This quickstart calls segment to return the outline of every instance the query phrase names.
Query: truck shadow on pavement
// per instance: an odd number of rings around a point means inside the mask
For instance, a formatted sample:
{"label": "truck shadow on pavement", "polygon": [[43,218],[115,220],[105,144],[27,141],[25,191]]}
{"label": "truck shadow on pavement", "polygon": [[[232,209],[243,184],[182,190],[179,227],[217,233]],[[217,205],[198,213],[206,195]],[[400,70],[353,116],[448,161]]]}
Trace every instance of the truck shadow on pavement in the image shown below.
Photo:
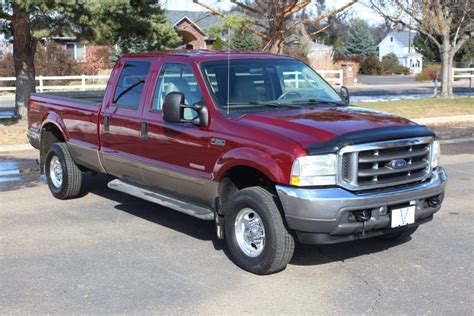
{"label": "truck shadow on pavement", "polygon": [[[217,238],[213,221],[209,221],[201,220],[159,205],[131,196],[112,190],[107,187],[107,182],[111,181],[113,177],[102,175],[95,176],[85,176],[83,184],[84,194],[94,194],[116,202],[115,209],[171,229],[187,235],[202,241],[211,241],[216,250],[222,250],[226,256],[230,258],[228,251],[224,241]],[[380,240],[373,238],[340,244],[319,246],[310,246],[297,244],[293,258],[289,265],[307,266],[312,265],[320,265],[333,262],[342,261],[356,257],[370,254],[380,252],[409,241],[410,237],[408,239],[391,242]]]}
{"label": "truck shadow on pavement", "polygon": [[225,243],[217,238],[215,233],[214,222],[212,221],[201,220],[179,212],[117,191],[112,190],[107,187],[108,182],[114,179],[113,177],[100,174],[96,176],[85,176],[83,179],[83,195],[94,194],[116,202],[115,209],[157,224],[190,236],[199,240],[212,242],[216,250],[223,250]]}
{"label": "truck shadow on pavement", "polygon": [[346,260],[357,257],[371,254],[381,252],[402,244],[411,240],[411,236],[406,238],[395,241],[386,241],[375,238],[353,241],[339,244],[315,246],[297,244],[294,255],[290,263],[290,264],[303,266],[318,265],[339,261],[343,262]]}

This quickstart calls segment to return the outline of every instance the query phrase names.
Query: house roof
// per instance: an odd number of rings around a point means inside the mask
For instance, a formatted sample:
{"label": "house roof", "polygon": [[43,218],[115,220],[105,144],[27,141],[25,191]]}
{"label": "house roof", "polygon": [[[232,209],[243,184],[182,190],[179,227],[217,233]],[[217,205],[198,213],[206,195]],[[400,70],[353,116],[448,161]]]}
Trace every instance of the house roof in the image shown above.
{"label": "house roof", "polygon": [[[410,31],[399,31],[400,32],[395,31],[391,31],[387,36],[392,36],[398,40],[404,47],[413,46],[413,40],[416,34],[416,32]],[[411,32],[411,39],[410,37],[410,33]],[[411,42],[409,45],[409,41]]]}
{"label": "house roof", "polygon": [[172,10],[168,10],[166,13],[168,19],[174,26],[186,18],[195,25],[196,25],[201,32],[205,32],[208,27],[223,20],[219,17],[214,15],[209,12],[205,11],[194,11]]}

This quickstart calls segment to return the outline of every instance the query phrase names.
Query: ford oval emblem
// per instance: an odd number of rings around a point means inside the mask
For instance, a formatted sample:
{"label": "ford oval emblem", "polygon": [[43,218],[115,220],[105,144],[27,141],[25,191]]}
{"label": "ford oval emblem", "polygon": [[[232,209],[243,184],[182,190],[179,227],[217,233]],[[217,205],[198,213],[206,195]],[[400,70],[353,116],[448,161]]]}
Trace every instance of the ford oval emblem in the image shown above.
{"label": "ford oval emblem", "polygon": [[392,169],[401,169],[406,167],[407,166],[407,162],[405,160],[401,159],[397,159],[390,161],[386,166]]}

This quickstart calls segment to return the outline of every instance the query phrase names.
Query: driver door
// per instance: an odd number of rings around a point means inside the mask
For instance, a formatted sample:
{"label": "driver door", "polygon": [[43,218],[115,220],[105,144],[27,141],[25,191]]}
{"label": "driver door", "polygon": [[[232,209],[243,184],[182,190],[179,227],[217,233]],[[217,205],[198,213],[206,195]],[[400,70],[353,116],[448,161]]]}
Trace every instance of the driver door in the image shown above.
{"label": "driver door", "polygon": [[[184,63],[165,63],[161,67],[155,82],[154,91],[151,98],[145,107],[142,116],[142,123],[147,124],[147,136],[141,140],[142,155],[145,162],[142,166],[142,175],[147,186],[187,198],[192,198],[195,202],[207,205],[209,201],[207,192],[212,189],[211,181],[212,165],[212,159],[208,159],[210,138],[207,127],[201,127],[188,123],[167,123],[163,121],[162,112],[164,97],[171,92],[177,91],[185,94],[185,103],[190,105],[204,102],[199,84],[191,66]],[[197,115],[193,109],[185,109],[185,118],[190,119]]]}

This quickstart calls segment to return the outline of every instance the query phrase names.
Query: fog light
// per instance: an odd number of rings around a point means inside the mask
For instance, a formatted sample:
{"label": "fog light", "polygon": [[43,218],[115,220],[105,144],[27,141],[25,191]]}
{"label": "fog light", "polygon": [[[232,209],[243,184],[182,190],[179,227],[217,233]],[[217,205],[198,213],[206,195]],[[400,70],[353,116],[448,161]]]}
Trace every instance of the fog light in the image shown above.
{"label": "fog light", "polygon": [[357,221],[362,222],[368,221],[371,217],[371,210],[362,210],[360,211],[356,211],[355,210],[354,215]]}
{"label": "fog light", "polygon": [[440,205],[441,203],[441,202],[438,196],[433,197],[429,198],[426,201],[427,205],[430,207],[436,207]]}
{"label": "fog light", "polygon": [[381,207],[378,209],[379,215],[386,215],[387,213],[387,208],[385,207]]}

